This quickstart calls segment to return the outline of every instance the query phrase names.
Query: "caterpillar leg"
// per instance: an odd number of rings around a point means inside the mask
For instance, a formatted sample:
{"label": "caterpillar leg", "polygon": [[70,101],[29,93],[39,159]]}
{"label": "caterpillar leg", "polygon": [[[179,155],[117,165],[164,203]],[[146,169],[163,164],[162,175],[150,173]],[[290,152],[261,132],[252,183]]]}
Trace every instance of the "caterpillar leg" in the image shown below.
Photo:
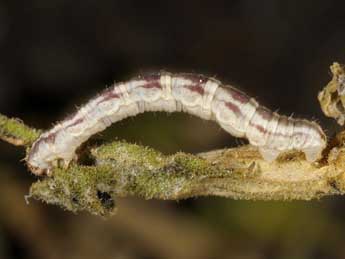
{"label": "caterpillar leg", "polygon": [[303,149],[304,155],[305,153],[306,159],[309,163],[310,161],[310,163],[315,161],[321,157],[321,153],[320,148],[310,148],[306,149]]}
{"label": "caterpillar leg", "polygon": [[281,151],[276,151],[278,150],[263,147],[259,147],[259,151],[262,156],[263,157],[265,161],[271,162],[273,161],[279,156],[280,152]]}

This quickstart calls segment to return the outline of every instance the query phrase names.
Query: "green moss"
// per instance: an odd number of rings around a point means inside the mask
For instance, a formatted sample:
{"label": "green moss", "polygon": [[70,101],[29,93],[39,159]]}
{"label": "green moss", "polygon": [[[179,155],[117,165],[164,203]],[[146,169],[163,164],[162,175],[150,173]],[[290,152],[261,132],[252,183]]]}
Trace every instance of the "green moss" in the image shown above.
{"label": "green moss", "polygon": [[92,153],[97,159],[99,161],[112,161],[116,160],[120,163],[126,162],[128,164],[133,164],[139,166],[145,166],[156,167],[161,165],[164,160],[163,155],[159,152],[147,147],[140,146],[135,144],[131,144],[124,142],[114,142],[105,144],[93,150]]}
{"label": "green moss", "polygon": [[174,163],[178,166],[179,166],[183,169],[181,173],[185,175],[186,174],[190,176],[190,177],[203,176],[209,176],[223,174],[223,172],[220,172],[219,168],[213,167],[204,159],[193,156],[189,154],[182,153],[178,153],[173,156],[172,157],[173,163]]}
{"label": "green moss", "polygon": [[31,189],[32,196],[53,204],[57,204],[69,210],[74,211],[86,210],[98,215],[109,215],[115,210],[114,201],[116,196],[138,196],[147,199],[155,198],[164,199],[172,199],[177,196],[182,192],[186,193],[190,192],[190,187],[208,175],[218,175],[216,168],[212,167],[208,162],[201,158],[182,153],[177,154],[169,157],[165,157],[160,153],[149,148],[123,142],[113,142],[94,149],[92,152],[97,162],[97,166],[84,166],[72,165],[68,170],[60,169],[55,169],[51,178],[47,178],[34,184]]}
{"label": "green moss", "polygon": [[113,214],[115,211],[114,188],[116,188],[112,170],[107,167],[99,167],[71,166],[68,170],[58,169],[54,170],[54,176],[50,178],[46,178],[33,184],[30,190],[30,195],[35,198],[39,199],[51,204],[55,204],[74,212],[86,210],[93,214],[105,216]]}

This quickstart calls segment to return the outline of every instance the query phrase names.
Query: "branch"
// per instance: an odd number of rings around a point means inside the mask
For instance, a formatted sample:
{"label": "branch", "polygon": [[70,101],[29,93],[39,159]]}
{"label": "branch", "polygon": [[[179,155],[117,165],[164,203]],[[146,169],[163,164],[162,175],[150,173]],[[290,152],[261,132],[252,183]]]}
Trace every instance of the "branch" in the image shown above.
{"label": "branch", "polygon": [[324,165],[312,165],[305,160],[302,154],[289,153],[272,163],[268,163],[262,160],[258,152],[250,146],[209,152],[197,156],[189,154],[180,153],[170,156],[164,156],[160,153],[151,149],[123,142],[114,142],[92,149],[92,155],[96,161],[96,165],[92,166],[73,165],[67,170],[57,169],[51,178],[47,178],[32,185],[31,190],[31,195],[48,203],[57,204],[71,211],[86,210],[96,214],[106,215],[113,212],[115,197],[138,196],[147,199],[177,200],[192,197],[213,195],[227,197],[235,199],[258,200],[291,200],[295,199],[306,200],[319,198],[326,195],[343,194],[345,190],[345,181],[343,173],[345,162],[344,149],[339,150],[337,154],[333,154],[329,161]]}
{"label": "branch", "polygon": [[[320,161],[312,164],[306,161],[302,153],[293,151],[282,154],[276,161],[270,163],[263,160],[255,147],[245,146],[229,149],[211,151],[197,155],[182,153],[166,156],[155,150],[145,147],[124,142],[114,142],[92,147],[85,147],[85,151],[78,163],[72,163],[68,169],[55,168],[52,176],[43,178],[39,180],[31,186],[29,196],[46,202],[50,204],[56,204],[66,209],[74,212],[85,210],[98,215],[109,215],[115,212],[115,197],[137,196],[146,199],[178,200],[193,197],[214,195],[236,199],[257,200],[305,200],[316,199],[329,195],[339,195],[345,193],[345,130],[331,140]],[[19,121],[0,116],[0,138],[13,144],[30,145],[38,136],[40,131],[29,128]]]}

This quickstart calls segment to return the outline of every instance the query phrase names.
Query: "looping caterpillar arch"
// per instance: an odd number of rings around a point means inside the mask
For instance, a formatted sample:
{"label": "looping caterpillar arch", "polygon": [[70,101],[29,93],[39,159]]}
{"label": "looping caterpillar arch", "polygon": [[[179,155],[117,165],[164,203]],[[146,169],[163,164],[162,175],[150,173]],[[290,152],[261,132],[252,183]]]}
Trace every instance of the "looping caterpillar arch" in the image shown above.
{"label": "looping caterpillar arch", "polygon": [[196,74],[173,74],[165,72],[135,78],[126,82],[117,83],[90,100],[75,113],[56,125],[51,129],[42,134],[32,146],[27,158],[27,163],[32,172],[39,175],[49,172],[57,161],[62,160],[66,167],[75,156],[75,151],[79,146],[93,135],[103,130],[112,124],[127,117],[148,111],[185,112],[207,120],[214,120],[226,131],[232,135],[238,137],[247,138],[250,144],[258,147],[260,152],[265,160],[270,161],[274,160],[280,153],[294,149],[303,151],[308,161],[312,162],[319,158],[326,145],[326,137],[320,126],[315,122],[302,119],[295,119],[273,112],[257,103],[254,99],[249,97],[244,93],[229,85],[224,85],[216,79]]}

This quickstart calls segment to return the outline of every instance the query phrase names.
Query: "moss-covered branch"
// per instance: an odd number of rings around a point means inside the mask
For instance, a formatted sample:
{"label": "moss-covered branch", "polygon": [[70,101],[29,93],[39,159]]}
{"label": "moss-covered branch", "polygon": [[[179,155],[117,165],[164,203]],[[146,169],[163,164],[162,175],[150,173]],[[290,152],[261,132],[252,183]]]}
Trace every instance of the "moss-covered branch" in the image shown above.
{"label": "moss-covered branch", "polygon": [[345,180],[343,174],[343,170],[345,163],[342,148],[337,154],[333,154],[328,163],[324,165],[312,165],[305,161],[303,155],[293,153],[287,154],[274,163],[268,163],[263,161],[257,151],[249,146],[205,153],[198,156],[182,153],[178,153],[171,156],[165,156],[151,149],[122,142],[115,142],[93,149],[92,153],[97,162],[95,166],[72,165],[68,170],[56,169],[52,177],[33,184],[31,188],[31,195],[46,202],[56,204],[73,211],[86,210],[96,214],[106,215],[113,212],[115,197],[137,196],[147,199],[163,199],[176,200],[191,197],[210,195],[228,197],[236,199],[267,200],[286,200],[299,199],[306,200],[318,198],[326,195],[341,194],[345,193]]}
{"label": "moss-covered branch", "polygon": [[18,119],[10,119],[5,116],[1,114],[0,115],[0,139],[1,139],[14,145],[19,146],[28,146],[32,144],[38,137],[40,133],[40,131],[34,129],[27,126],[21,121]]}
{"label": "moss-covered branch", "polygon": [[[197,155],[179,153],[169,156],[165,156],[152,149],[123,142],[106,143],[100,146],[87,148],[83,158],[89,163],[83,165],[81,161],[73,164],[67,169],[55,168],[51,177],[46,177],[33,184],[30,190],[30,196],[72,211],[86,210],[94,214],[103,215],[112,214],[115,210],[115,197],[137,196],[147,199],[156,199],[175,200],[193,197],[211,195],[227,197],[235,199],[266,200],[291,200],[295,199],[306,200],[315,199],[328,195],[345,194],[345,131],[337,135],[330,143],[321,161],[311,164],[306,161],[304,155],[299,152],[289,152],[282,155],[275,161],[271,163],[265,162],[254,147],[248,146],[208,152]],[[39,131],[27,127],[19,121],[0,116],[0,138],[14,144],[29,145],[37,138]]]}

